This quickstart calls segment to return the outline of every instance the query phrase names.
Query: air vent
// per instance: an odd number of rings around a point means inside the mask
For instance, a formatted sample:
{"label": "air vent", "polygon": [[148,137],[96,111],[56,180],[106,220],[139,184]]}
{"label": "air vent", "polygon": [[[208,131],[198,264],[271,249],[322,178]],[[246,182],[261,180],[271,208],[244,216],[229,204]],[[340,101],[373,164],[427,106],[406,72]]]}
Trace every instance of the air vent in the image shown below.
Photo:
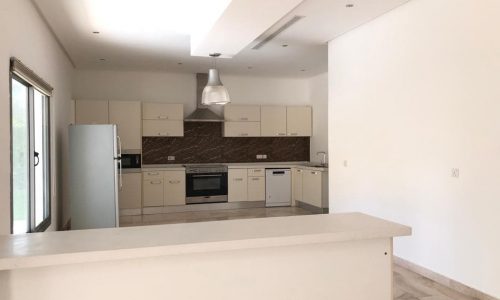
{"label": "air vent", "polygon": [[268,43],[281,33],[303,18],[305,17],[296,15],[276,30],[270,34],[251,49],[257,50],[261,48],[266,44]]}

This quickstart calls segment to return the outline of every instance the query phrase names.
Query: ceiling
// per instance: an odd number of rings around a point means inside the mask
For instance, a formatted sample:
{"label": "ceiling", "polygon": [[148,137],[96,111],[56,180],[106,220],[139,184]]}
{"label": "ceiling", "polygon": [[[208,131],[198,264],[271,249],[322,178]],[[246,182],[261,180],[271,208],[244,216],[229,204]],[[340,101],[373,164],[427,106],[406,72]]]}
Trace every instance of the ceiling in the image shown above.
{"label": "ceiling", "polygon": [[[209,57],[191,56],[192,37],[202,33],[206,35],[205,49],[230,47],[237,50],[231,58],[219,59],[217,63],[222,72],[242,75],[296,77],[309,77],[327,71],[327,42],[332,39],[369,21],[409,1],[405,0],[218,0],[81,0],[74,1],[62,0],[32,0],[35,4],[78,69],[159,71],[196,73],[205,72],[212,63]],[[257,50],[251,49],[296,15],[304,17]],[[352,3],[354,7],[345,7]]]}

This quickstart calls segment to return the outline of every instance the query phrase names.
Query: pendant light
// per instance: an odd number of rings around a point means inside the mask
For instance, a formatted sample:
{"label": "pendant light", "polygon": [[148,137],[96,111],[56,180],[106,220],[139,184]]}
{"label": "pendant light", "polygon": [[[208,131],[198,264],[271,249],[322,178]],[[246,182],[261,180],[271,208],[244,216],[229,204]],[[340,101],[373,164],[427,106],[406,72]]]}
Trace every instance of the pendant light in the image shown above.
{"label": "pendant light", "polygon": [[230,103],[230,98],[227,89],[223,85],[220,79],[218,71],[216,67],[216,59],[222,54],[218,53],[214,53],[209,55],[214,58],[214,67],[209,70],[208,78],[208,82],[202,93],[202,99],[201,101],[203,105],[224,105]]}

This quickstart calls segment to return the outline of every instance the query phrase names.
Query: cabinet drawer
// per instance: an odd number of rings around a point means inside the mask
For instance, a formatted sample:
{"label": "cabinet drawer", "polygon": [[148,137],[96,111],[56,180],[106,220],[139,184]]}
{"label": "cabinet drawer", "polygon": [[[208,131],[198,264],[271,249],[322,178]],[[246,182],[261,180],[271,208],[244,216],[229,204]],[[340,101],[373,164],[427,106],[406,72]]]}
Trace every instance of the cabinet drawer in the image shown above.
{"label": "cabinet drawer", "polygon": [[252,169],[248,169],[248,176],[251,177],[264,177],[265,175],[265,169],[263,168],[256,168]]}
{"label": "cabinet drawer", "polygon": [[143,173],[143,180],[150,180],[163,179],[163,172],[161,171],[146,171],[144,172]]}

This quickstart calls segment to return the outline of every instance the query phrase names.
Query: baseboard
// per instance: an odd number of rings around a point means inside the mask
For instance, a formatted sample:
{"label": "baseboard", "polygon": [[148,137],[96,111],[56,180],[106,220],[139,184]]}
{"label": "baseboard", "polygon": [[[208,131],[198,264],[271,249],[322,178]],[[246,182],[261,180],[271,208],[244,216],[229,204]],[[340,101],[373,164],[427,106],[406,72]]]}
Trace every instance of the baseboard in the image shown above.
{"label": "baseboard", "polygon": [[393,262],[400,266],[418,274],[422,276],[432,280],[442,285],[460,293],[478,300],[500,300],[477,290],[466,285],[444,276],[426,268],[420,266],[404,259],[394,256]]}
{"label": "baseboard", "polygon": [[63,226],[62,225],[61,231],[67,231],[71,230],[71,218],[69,218]]}

